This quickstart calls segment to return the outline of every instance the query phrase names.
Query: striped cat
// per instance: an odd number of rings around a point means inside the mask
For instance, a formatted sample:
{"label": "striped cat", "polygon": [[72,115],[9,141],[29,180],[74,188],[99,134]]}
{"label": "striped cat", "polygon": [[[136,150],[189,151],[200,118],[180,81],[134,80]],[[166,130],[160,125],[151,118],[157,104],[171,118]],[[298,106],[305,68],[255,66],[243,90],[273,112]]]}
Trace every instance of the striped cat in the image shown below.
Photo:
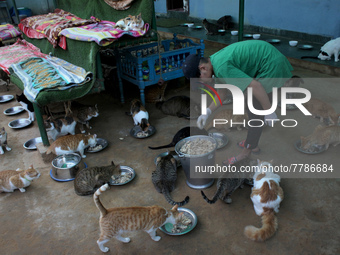
{"label": "striped cat", "polygon": [[110,181],[112,175],[116,174],[120,174],[120,165],[116,166],[112,161],[111,165],[98,167],[91,167],[80,170],[77,173],[74,180],[74,185],[75,193],[80,196],[84,196],[89,195],[94,193],[97,188]]}
{"label": "striped cat", "polygon": [[152,172],[152,181],[156,189],[159,193],[163,193],[168,203],[172,205],[177,205],[182,206],[188,203],[189,202],[189,198],[187,195],[184,200],[180,202],[176,202],[171,199],[170,193],[175,187],[175,183],[177,179],[177,168],[176,161],[170,153],[166,156],[157,158],[156,163],[157,163],[156,170]]}
{"label": "striped cat", "polygon": [[80,129],[81,133],[85,133],[84,124],[88,129],[92,129],[92,128],[89,123],[89,122],[92,118],[100,116],[99,115],[99,111],[97,105],[97,104],[94,106],[84,105],[77,102],[73,101],[70,107],[66,109],[66,116],[68,116],[73,117],[79,124],[80,122]]}
{"label": "striped cat", "polygon": [[86,148],[90,147],[94,147],[96,144],[96,134],[90,135],[81,134],[77,134],[75,135],[69,135],[63,136],[54,141],[47,150],[46,154],[54,153],[56,155],[61,155],[70,153],[79,152],[82,157],[85,158],[84,152]]}
{"label": "striped cat", "polygon": [[4,154],[4,152],[3,148],[4,146],[7,151],[11,151],[11,148],[8,146],[7,141],[7,132],[6,132],[4,127],[3,126],[0,130],[0,154]]}
{"label": "striped cat", "polygon": [[251,199],[253,203],[255,212],[257,215],[262,217],[262,228],[257,228],[253,226],[247,226],[244,231],[245,235],[250,239],[254,241],[264,241],[273,236],[277,230],[278,226],[277,219],[275,213],[278,213],[280,204],[284,197],[283,191],[279,184],[280,180],[280,176],[272,172],[272,162],[262,161],[258,160],[258,168],[257,172],[253,176],[254,185],[252,189],[251,195]]}
{"label": "striped cat", "polygon": [[324,126],[320,125],[315,128],[315,129],[312,134],[306,137],[301,136],[301,148],[306,151],[312,151],[314,146],[315,147],[320,147],[325,146],[326,151],[331,143],[333,146],[337,146],[340,142],[340,126],[333,125],[331,126]]}
{"label": "striped cat", "polygon": [[167,223],[176,224],[181,220],[183,213],[179,213],[177,209],[177,205],[168,211],[162,207],[158,206],[134,207],[121,207],[106,209],[102,204],[99,198],[100,195],[109,188],[109,184],[105,184],[96,191],[93,196],[95,204],[100,211],[100,218],[99,223],[101,232],[100,237],[97,241],[98,246],[102,252],[108,252],[110,248],[103,246],[113,237],[122,242],[126,243],[130,242],[130,238],[121,236],[121,234],[125,232],[142,230],[148,233],[154,241],[158,241],[162,238],[156,235],[156,230],[160,227]]}
{"label": "striped cat", "polygon": [[18,189],[22,192],[26,192],[25,187],[28,187],[34,179],[36,179],[40,177],[40,173],[31,165],[27,170],[23,170],[19,169],[15,170],[10,170],[0,171],[0,193],[3,192],[12,192],[16,189]]}

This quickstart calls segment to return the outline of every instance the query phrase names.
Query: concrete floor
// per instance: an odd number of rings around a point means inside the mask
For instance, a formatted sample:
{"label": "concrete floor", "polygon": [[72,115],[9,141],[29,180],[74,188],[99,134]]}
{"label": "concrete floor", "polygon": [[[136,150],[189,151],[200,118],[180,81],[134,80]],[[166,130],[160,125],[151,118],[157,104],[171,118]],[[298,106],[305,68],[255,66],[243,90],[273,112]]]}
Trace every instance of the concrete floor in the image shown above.
{"label": "concrete floor", "polygon": [[[158,230],[158,234],[163,238],[159,242],[155,242],[144,232],[130,233],[131,241],[128,245],[114,239],[109,242],[110,254],[277,254],[281,255],[300,254],[340,254],[340,217],[338,212],[340,203],[340,177],[337,172],[333,178],[316,177],[312,174],[307,174],[299,179],[297,175],[282,179],[281,185],[285,193],[278,217],[278,231],[272,238],[263,243],[258,243],[248,240],[243,234],[244,227],[248,225],[260,226],[262,220],[255,214],[250,197],[251,187],[237,190],[232,196],[233,204],[225,204],[221,200],[212,205],[206,203],[202,198],[199,190],[191,189],[186,185],[184,172],[179,168],[176,188],[172,193],[173,200],[182,200],[186,195],[190,196],[190,201],[185,207],[194,211],[198,217],[198,224],[194,230],[183,236],[169,236]],[[30,151],[23,148],[23,143],[29,139],[40,136],[36,122],[27,128],[16,130],[8,128],[8,123],[12,120],[27,117],[26,113],[7,117],[2,112],[8,108],[19,104],[13,100],[9,102],[0,104],[0,127],[4,126],[8,133],[8,143],[12,150],[0,156],[0,170],[26,168],[33,164],[42,174],[40,178],[32,183],[25,193],[18,191],[0,194],[1,233],[0,238],[1,254],[102,254],[95,241],[99,238],[98,211],[91,196],[81,197],[74,193],[73,182],[56,182],[50,178],[51,163],[44,163],[38,151]],[[152,137],[145,139],[136,139],[130,136],[129,132],[133,124],[131,117],[124,115],[129,109],[129,104],[121,105],[118,100],[107,93],[86,96],[80,102],[90,104],[97,103],[100,113],[98,117],[91,120],[92,132],[109,141],[109,147],[98,153],[88,154],[84,161],[90,166],[108,165],[113,159],[114,163],[132,167],[136,172],[136,178],[125,186],[114,186],[100,197],[106,207],[151,205],[155,204],[170,208],[163,195],[156,192],[151,181],[151,173],[155,170],[154,157],[167,150],[151,150],[146,147],[167,144],[179,129],[188,125],[190,121],[164,115],[151,104],[145,105],[150,114],[150,123],[156,127],[157,131]],[[340,168],[339,147],[331,147],[324,153],[313,155],[302,154],[293,147],[301,135],[309,135],[319,122],[315,119],[305,116],[299,110],[289,111],[286,118],[298,119],[298,126],[288,130],[280,126],[273,128],[265,128],[260,144],[263,153],[257,156],[253,155],[252,159],[274,160],[274,164],[288,165],[292,163],[321,163],[332,165],[336,172]],[[297,67],[294,73],[304,78],[315,78],[305,82],[304,87],[311,91],[312,95],[328,102],[340,113],[338,78]],[[235,143],[245,138],[246,131],[233,130],[227,133],[230,141],[226,147],[216,153],[218,160],[236,155],[240,150]],[[182,94],[189,95],[189,90],[182,78],[180,83],[170,83],[165,93],[166,98]],[[139,95],[136,87],[130,87],[126,102]],[[8,92],[0,92],[0,95],[21,93],[15,86],[11,85]],[[204,192],[211,198],[216,188],[215,184]]]}

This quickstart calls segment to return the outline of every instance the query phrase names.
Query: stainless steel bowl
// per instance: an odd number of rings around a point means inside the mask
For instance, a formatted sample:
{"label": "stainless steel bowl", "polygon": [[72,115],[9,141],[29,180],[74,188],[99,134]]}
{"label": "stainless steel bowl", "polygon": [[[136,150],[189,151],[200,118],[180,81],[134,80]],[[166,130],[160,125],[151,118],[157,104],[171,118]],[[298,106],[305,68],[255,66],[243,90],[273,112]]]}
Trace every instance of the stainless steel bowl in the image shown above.
{"label": "stainless steel bowl", "polygon": [[12,95],[2,95],[4,96],[0,96],[0,103],[2,103],[7,102],[13,99],[15,97]]}
{"label": "stainless steel bowl", "polygon": [[124,185],[128,183],[134,179],[136,175],[135,170],[128,166],[120,166],[121,174],[121,176],[128,175],[132,176],[125,181],[126,182],[118,183],[113,179],[110,180],[110,185],[118,185],[116,186]]}
{"label": "stainless steel bowl", "polygon": [[21,106],[14,106],[16,107],[12,107],[5,110],[4,113],[6,115],[14,115],[22,112],[23,110],[24,112],[24,108]]}
{"label": "stainless steel bowl", "polygon": [[190,209],[179,207],[178,210],[179,212],[183,212],[185,216],[189,218],[191,221],[191,222],[186,229],[183,230],[183,232],[177,233],[172,233],[173,225],[174,224],[168,223],[160,227],[159,229],[163,232],[169,235],[177,236],[186,234],[193,230],[197,224],[198,220],[196,214],[192,211]]}
{"label": "stainless steel bowl", "polygon": [[138,125],[134,126],[130,131],[130,135],[136,138],[143,139],[141,138],[146,138],[152,136],[156,131],[156,130],[153,126],[149,126],[148,130],[145,136],[139,136],[138,134],[143,132],[140,126]]}
{"label": "stainless steel bowl", "polygon": [[12,121],[7,125],[11,128],[18,129],[23,128],[29,126],[32,122],[31,120],[27,119],[19,119]]}
{"label": "stainless steel bowl", "polygon": [[79,154],[73,153],[69,153],[71,154],[66,154],[57,156],[56,158],[52,160],[52,168],[50,172],[51,178],[57,181],[69,181],[74,180],[75,177],[78,171],[87,167],[87,166],[82,160],[81,156]]}
{"label": "stainless steel bowl", "polygon": [[297,140],[295,144],[295,148],[299,151],[306,154],[318,154],[323,152],[326,151],[326,147],[324,146],[313,146],[310,150],[310,151],[303,150],[301,147],[301,140]]}
{"label": "stainless steel bowl", "polygon": [[209,136],[213,137],[216,141],[217,143],[217,150],[223,148],[227,145],[229,140],[227,136],[223,133],[213,132],[215,133],[209,133]]}
{"label": "stainless steel bowl", "polygon": [[42,143],[42,139],[41,137],[38,137],[31,139],[25,142],[23,146],[26,149],[33,150],[37,149],[36,144],[41,143]]}
{"label": "stainless steel bowl", "polygon": [[[101,151],[107,147],[108,145],[108,141],[102,138],[96,138],[96,145],[93,147],[91,147],[87,148],[87,152],[91,153],[95,153]],[[103,146],[99,149],[95,150],[92,148],[96,148],[99,145]]]}

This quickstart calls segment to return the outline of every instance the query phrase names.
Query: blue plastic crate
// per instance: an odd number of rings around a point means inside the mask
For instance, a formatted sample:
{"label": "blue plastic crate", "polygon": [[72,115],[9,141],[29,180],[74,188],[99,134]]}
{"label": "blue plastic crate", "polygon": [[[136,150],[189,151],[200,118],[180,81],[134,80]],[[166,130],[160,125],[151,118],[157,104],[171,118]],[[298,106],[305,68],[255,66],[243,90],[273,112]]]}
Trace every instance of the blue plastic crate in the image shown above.
{"label": "blue plastic crate", "polygon": [[122,78],[138,86],[140,90],[140,97],[143,104],[145,105],[145,99],[144,90],[146,86],[153,85],[162,79],[166,81],[178,78],[183,77],[182,65],[188,55],[193,54],[200,54],[203,58],[205,46],[202,39],[199,45],[198,44],[189,39],[178,39],[174,33],[174,38],[169,40],[164,40],[162,41],[124,48],[119,50],[117,63],[119,83],[121,94],[121,100],[123,104],[124,102],[123,87]]}

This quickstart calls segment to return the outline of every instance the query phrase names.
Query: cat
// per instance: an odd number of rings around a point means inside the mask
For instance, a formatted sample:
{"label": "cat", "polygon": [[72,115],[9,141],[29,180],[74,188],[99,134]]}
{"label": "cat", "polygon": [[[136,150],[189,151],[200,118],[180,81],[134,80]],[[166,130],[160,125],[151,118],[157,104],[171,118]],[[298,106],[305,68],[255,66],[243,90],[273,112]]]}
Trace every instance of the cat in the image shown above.
{"label": "cat", "polygon": [[150,125],[149,122],[149,115],[145,108],[139,99],[135,99],[131,101],[130,113],[132,116],[134,121],[134,125],[138,125],[141,127],[142,131],[147,132]]}
{"label": "cat", "polygon": [[158,149],[173,147],[181,140],[190,136],[195,135],[208,135],[208,132],[204,129],[200,129],[197,127],[192,127],[188,126],[181,129],[175,134],[171,143],[169,144],[157,147],[150,147],[149,145],[149,149],[155,150]]}
{"label": "cat", "polygon": [[314,146],[319,148],[325,146],[326,151],[331,143],[333,146],[337,146],[340,142],[340,126],[335,125],[329,126],[324,126],[320,125],[315,128],[315,129],[312,134],[312,135],[305,137],[301,136],[301,148],[306,151],[312,151]]}
{"label": "cat", "polygon": [[36,179],[40,177],[40,173],[31,165],[27,170],[19,170],[21,169],[14,170],[10,170],[0,171],[0,193],[3,192],[12,192],[16,189],[20,189],[20,192],[26,192],[25,187],[28,187],[34,179]]}
{"label": "cat", "polygon": [[210,22],[206,19],[203,19],[202,21],[204,29],[206,30],[206,35],[214,35],[218,34],[219,26],[215,24]]}
{"label": "cat", "polygon": [[79,152],[83,159],[84,158],[85,158],[84,152],[86,148],[90,147],[94,147],[96,144],[96,134],[92,135],[78,134],[74,135],[68,135],[60,137],[52,143],[49,147],[46,152],[46,154],[49,154],[53,152],[56,155],[61,155],[69,153]]}
{"label": "cat", "polygon": [[233,110],[231,109],[222,109],[214,114],[213,118],[206,124],[205,129],[208,130],[212,128],[214,124],[214,120],[228,121],[224,124],[216,124],[215,122],[215,127],[213,128],[220,129],[225,129],[226,131],[230,131],[232,127],[236,127],[238,131],[239,130],[242,130],[242,127],[247,127],[248,117],[247,112],[243,115],[233,115]]}
{"label": "cat", "polygon": [[21,95],[16,95],[16,99],[28,113],[29,114],[29,118],[28,119],[33,122],[35,118],[34,107],[33,108],[33,103],[28,100],[26,96],[25,96],[23,92]]}
{"label": "cat", "polygon": [[4,154],[4,152],[3,148],[4,146],[7,151],[11,151],[11,148],[8,146],[7,141],[7,132],[6,132],[4,127],[3,126],[0,130],[0,154]]}
{"label": "cat", "polygon": [[111,161],[111,165],[98,167],[91,167],[80,170],[77,173],[74,180],[74,185],[75,193],[80,196],[84,196],[92,194],[96,191],[97,188],[110,181],[112,175],[116,174],[120,174],[120,167],[118,164],[117,166]]}
{"label": "cat", "polygon": [[81,124],[79,128],[80,128],[81,133],[85,133],[84,124],[88,129],[92,129],[92,128],[89,123],[90,120],[94,117],[98,117],[99,115],[99,111],[97,105],[97,104],[94,106],[84,105],[74,101],[71,103],[71,107],[66,108],[66,116],[72,116],[77,122]]}
{"label": "cat", "polygon": [[50,139],[56,140],[57,138],[58,137],[63,136],[69,134],[75,135],[75,128],[77,123],[74,118],[70,116],[66,116],[65,118],[60,118],[54,119],[50,116],[49,118],[44,120],[44,126],[47,133]]}
{"label": "cat", "polygon": [[254,185],[252,189],[251,195],[251,199],[253,203],[255,212],[257,215],[262,217],[262,228],[257,228],[253,226],[249,226],[245,227],[244,234],[250,239],[254,241],[264,241],[273,236],[277,230],[278,226],[277,219],[275,213],[278,213],[280,204],[284,197],[283,191],[279,184],[280,180],[280,176],[272,172],[272,162],[262,161],[258,160],[258,167],[257,172],[253,176]]}
{"label": "cat", "polygon": [[141,16],[141,13],[135,16],[129,15],[128,16],[128,17],[121,19],[116,23],[115,27],[118,28],[122,29],[124,31],[128,31],[132,30],[135,31],[139,31],[143,29],[144,27],[144,22]]}
{"label": "cat", "polygon": [[307,102],[302,105],[311,113],[313,117],[320,117],[320,122],[323,122],[325,118],[326,119],[328,120],[330,124],[333,124],[340,123],[340,114],[337,113],[331,105],[319,99],[315,98],[312,98]]}
{"label": "cat", "polygon": [[334,61],[337,62],[339,61],[340,47],[340,37],[337,38],[332,40],[331,40],[324,44],[321,48],[319,53],[318,58],[322,60],[331,60],[331,58],[334,54]]}
{"label": "cat", "polygon": [[122,242],[126,243],[130,242],[130,238],[121,236],[121,234],[125,232],[142,230],[148,233],[154,241],[158,241],[162,238],[156,235],[156,230],[160,227],[167,223],[175,224],[181,221],[183,214],[178,212],[176,204],[171,210],[167,210],[162,207],[155,205],[156,206],[121,207],[106,209],[102,204],[99,197],[102,193],[108,189],[110,185],[106,184],[97,189],[93,196],[95,204],[100,211],[100,217],[99,224],[101,233],[97,243],[102,252],[108,252],[110,248],[103,246],[113,237]]}
{"label": "cat", "polygon": [[164,82],[160,87],[159,85],[147,86],[145,89],[145,101],[149,103],[152,103],[161,102],[165,100],[164,94],[167,86],[168,82]]}
{"label": "cat", "polygon": [[173,205],[183,206],[189,202],[189,198],[187,195],[184,200],[180,202],[176,202],[171,199],[170,193],[175,187],[175,183],[177,179],[177,165],[176,161],[171,154],[169,154],[163,157],[158,157],[156,161],[157,167],[156,165],[156,170],[152,172],[152,181],[157,191],[165,196],[167,202]]}
{"label": "cat", "polygon": [[189,10],[189,0],[183,0],[183,10],[184,12],[188,12]]}
{"label": "cat", "polygon": [[[299,84],[304,84],[304,82],[302,78],[296,75],[293,76],[284,83],[283,87],[298,87],[301,85]],[[295,93],[287,93],[287,98],[291,99],[294,98]]]}
{"label": "cat", "polygon": [[[217,190],[212,199],[207,198],[203,191],[201,189],[201,194],[204,200],[211,204],[215,203],[218,199],[220,199],[229,205],[232,201],[231,196],[238,188],[243,188],[245,183],[249,183],[251,181],[247,178],[226,178],[222,177],[218,179],[217,184]],[[250,161],[248,157],[246,159],[236,162],[233,166],[237,167],[238,169],[242,166],[250,165]]]}
{"label": "cat", "polygon": [[198,105],[193,103],[194,104],[190,105],[190,98],[186,96],[175,96],[165,101],[156,103],[156,108],[162,111],[163,113],[167,115],[176,116],[180,118],[197,118],[200,114],[200,109]]}
{"label": "cat", "polygon": [[230,15],[226,15],[222,17],[217,20],[217,24],[220,30],[221,29],[226,30],[230,28],[231,28],[232,23],[231,25],[231,22],[232,18]]}

